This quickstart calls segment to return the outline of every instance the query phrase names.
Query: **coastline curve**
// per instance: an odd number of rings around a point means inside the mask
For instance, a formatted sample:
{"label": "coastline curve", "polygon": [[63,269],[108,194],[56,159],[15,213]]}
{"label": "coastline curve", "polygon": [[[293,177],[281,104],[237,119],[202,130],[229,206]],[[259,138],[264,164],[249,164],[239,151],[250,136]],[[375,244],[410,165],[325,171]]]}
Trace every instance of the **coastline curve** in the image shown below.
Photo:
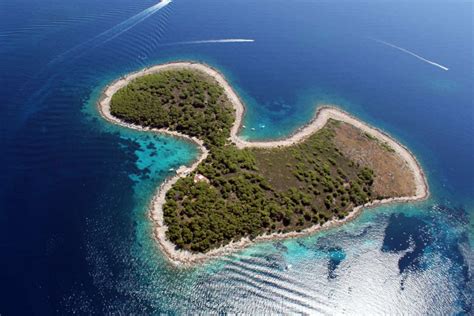
{"label": "coastline curve", "polygon": [[[99,112],[103,118],[110,122],[124,127],[147,132],[160,133],[185,139],[196,144],[200,151],[200,155],[192,165],[188,167],[183,166],[178,169],[175,176],[168,178],[159,186],[152,199],[149,209],[149,216],[154,225],[153,235],[165,257],[172,263],[176,265],[189,265],[202,262],[240,250],[255,242],[299,237],[313,233],[317,231],[341,225],[357,217],[364,208],[375,207],[383,204],[420,201],[428,198],[429,192],[428,184],[424,173],[417,159],[408,149],[386,133],[361,121],[348,113],[333,106],[325,105],[318,108],[312,120],[287,138],[271,141],[248,141],[241,139],[238,135],[241,128],[245,109],[243,102],[220,72],[210,66],[201,63],[182,61],[157,65],[124,76],[108,85],[104,90],[97,104]],[[240,149],[249,147],[270,148],[291,146],[304,140],[325,126],[329,119],[345,122],[386,143],[393,148],[395,152],[407,165],[412,172],[416,189],[415,195],[377,200],[355,207],[344,219],[333,219],[321,225],[317,224],[299,232],[275,233],[259,236],[252,240],[247,237],[204,253],[194,253],[184,250],[176,250],[175,245],[166,238],[167,227],[164,223],[163,208],[167,191],[182,177],[184,177],[197,168],[200,163],[206,159],[209,153],[201,140],[169,129],[161,129],[145,127],[125,122],[112,115],[110,111],[110,103],[113,95],[119,90],[136,78],[166,70],[183,68],[200,71],[210,76],[221,86],[235,110],[235,120],[230,132],[230,140]]]}

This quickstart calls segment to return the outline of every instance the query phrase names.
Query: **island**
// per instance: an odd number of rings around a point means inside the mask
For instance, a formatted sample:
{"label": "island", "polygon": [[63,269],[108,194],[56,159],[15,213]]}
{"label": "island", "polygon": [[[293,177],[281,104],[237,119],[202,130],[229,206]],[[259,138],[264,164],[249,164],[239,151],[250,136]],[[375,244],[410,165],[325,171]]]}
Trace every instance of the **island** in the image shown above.
{"label": "island", "polygon": [[183,138],[196,144],[201,154],[191,166],[182,166],[158,188],[150,204],[150,217],[154,225],[153,234],[162,251],[172,263],[188,265],[233,252],[257,241],[295,237],[338,225],[356,217],[362,209],[386,203],[414,201],[428,198],[429,191],[425,176],[416,158],[407,148],[382,131],[367,124],[334,106],[319,106],[313,120],[287,138],[269,141],[248,141],[239,136],[245,109],[241,100],[220,72],[205,64],[190,62],[176,62],[154,66],[123,77],[106,87],[98,103],[98,109],[106,120],[119,125],[148,132],[161,133]]}

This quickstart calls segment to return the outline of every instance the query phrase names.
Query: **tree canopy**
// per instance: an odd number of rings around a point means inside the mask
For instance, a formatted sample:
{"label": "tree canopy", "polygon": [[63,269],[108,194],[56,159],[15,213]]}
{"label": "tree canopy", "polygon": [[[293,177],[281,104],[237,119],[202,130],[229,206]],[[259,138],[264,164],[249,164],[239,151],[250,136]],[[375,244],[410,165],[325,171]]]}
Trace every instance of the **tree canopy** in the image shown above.
{"label": "tree canopy", "polygon": [[[234,121],[234,111],[223,90],[214,79],[196,70],[176,69],[145,76],[136,79],[120,90],[111,99],[111,113],[124,121],[145,126],[174,130],[203,140],[209,151],[209,156],[189,175],[178,180],[167,193],[163,209],[165,223],[168,227],[167,238],[179,248],[197,252],[204,252],[244,237],[253,238],[264,233],[298,231],[316,224],[322,224],[333,218],[344,218],[353,207],[363,204],[376,198],[372,191],[374,172],[369,168],[358,165],[342,154],[333,141],[339,122],[331,121],[322,129],[301,143],[285,148],[263,149],[239,149],[229,141],[230,129]],[[204,176],[208,181],[193,181],[196,174]]]}

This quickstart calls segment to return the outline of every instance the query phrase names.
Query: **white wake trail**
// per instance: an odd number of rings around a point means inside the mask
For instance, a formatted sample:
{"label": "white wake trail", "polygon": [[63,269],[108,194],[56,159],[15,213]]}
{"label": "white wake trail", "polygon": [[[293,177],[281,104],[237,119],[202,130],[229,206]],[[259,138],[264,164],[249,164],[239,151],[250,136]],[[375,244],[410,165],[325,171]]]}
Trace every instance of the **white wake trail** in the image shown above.
{"label": "white wake trail", "polygon": [[47,65],[53,64],[59,60],[62,60],[66,56],[88,44],[92,46],[85,50],[93,49],[100,45],[106,43],[122,34],[132,28],[152,15],[172,2],[172,0],[162,0],[154,5],[142,11],[120,23],[107,30],[106,30],[84,42],[75,46],[68,50],[60,54],[51,60]]}
{"label": "white wake trail", "polygon": [[153,6],[148,8],[137,14],[122,22],[110,29],[96,36],[94,39],[101,37],[105,35],[110,35],[110,37],[106,38],[103,43],[105,43],[117,37],[132,28],[146,19],[152,15],[172,2],[172,0],[163,0]]}
{"label": "white wake trail", "polygon": [[165,46],[178,45],[185,45],[200,44],[221,43],[246,43],[255,42],[255,40],[253,39],[232,38],[231,38],[229,39],[214,39],[204,40],[186,41],[164,44]]}
{"label": "white wake trail", "polygon": [[382,44],[396,49],[413,56],[418,59],[423,61],[427,63],[447,71],[449,70],[449,68],[440,64],[427,59],[413,52],[406,49],[393,44],[385,41],[374,38],[369,38],[372,40]]}

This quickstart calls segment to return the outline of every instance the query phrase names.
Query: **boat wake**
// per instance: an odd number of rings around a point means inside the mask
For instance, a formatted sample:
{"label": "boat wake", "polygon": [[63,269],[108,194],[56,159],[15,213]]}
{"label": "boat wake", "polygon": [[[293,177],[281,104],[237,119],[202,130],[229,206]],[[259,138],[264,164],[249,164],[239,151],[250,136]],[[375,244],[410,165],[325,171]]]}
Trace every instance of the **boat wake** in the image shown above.
{"label": "boat wake", "polygon": [[447,71],[450,69],[440,64],[427,59],[413,52],[406,49],[393,44],[379,39],[374,38],[370,38],[370,39],[383,45],[391,47],[408,54],[424,62],[432,65]]}
{"label": "boat wake", "polygon": [[[34,92],[30,92],[30,96],[26,102],[30,104],[34,102],[36,103],[43,98],[48,93],[48,89],[58,77],[61,70],[64,66],[64,62],[71,63],[79,59],[94,49],[110,41],[136,26],[170,4],[173,0],[162,0],[150,7],[149,7],[95,36],[55,56],[34,75],[24,82],[18,91],[24,91],[37,82],[43,82],[38,78],[45,77],[45,84],[35,88]],[[25,118],[32,113],[23,112]],[[63,67],[58,68],[58,64],[63,64]]]}
{"label": "boat wake", "polygon": [[165,46],[184,45],[207,44],[220,43],[251,43],[256,41],[253,39],[232,38],[231,38],[227,39],[214,39],[204,40],[186,41],[176,42],[159,45],[161,46]]}
{"label": "boat wake", "polygon": [[101,43],[105,43],[119,36],[143,21],[152,15],[172,2],[172,0],[163,0],[153,6],[146,9],[124,21],[115,26],[108,30],[96,36],[94,39],[106,36],[106,39]]}
{"label": "boat wake", "polygon": [[156,4],[142,11],[122,22],[88,40],[82,43],[75,46],[63,53],[57,56],[47,64],[52,64],[56,62],[65,58],[69,54],[76,51],[81,48],[88,44],[92,44],[89,49],[95,48],[100,45],[104,44],[110,41],[124,33],[134,27],[138,24],[142,22],[172,2],[172,0],[162,0]]}
{"label": "boat wake", "polygon": [[201,40],[193,41],[181,42],[178,44],[197,44],[216,43],[238,43],[255,42],[255,40],[253,39],[219,39],[211,40],[213,39],[209,40]]}

